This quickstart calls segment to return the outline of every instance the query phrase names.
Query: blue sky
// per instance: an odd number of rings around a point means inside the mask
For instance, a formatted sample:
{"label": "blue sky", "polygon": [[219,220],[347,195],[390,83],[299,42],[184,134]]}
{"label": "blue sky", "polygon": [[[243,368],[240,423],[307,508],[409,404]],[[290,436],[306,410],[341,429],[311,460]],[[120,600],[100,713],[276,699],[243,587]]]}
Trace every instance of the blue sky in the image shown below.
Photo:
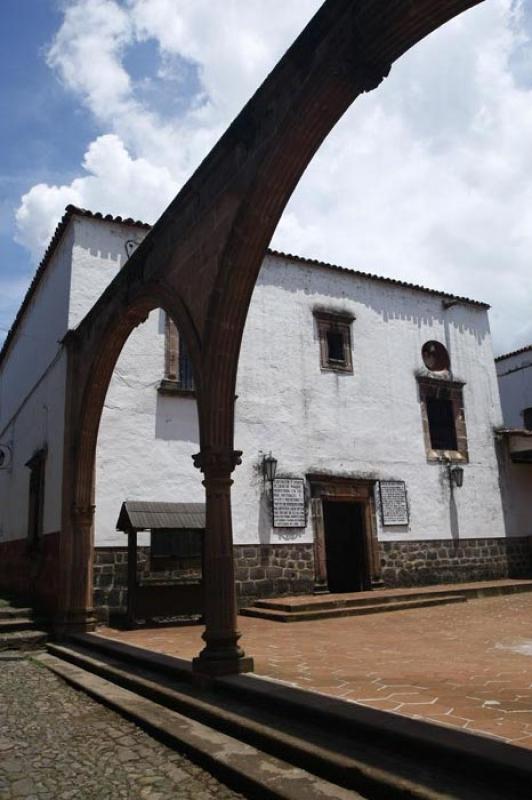
{"label": "blue sky", "polygon": [[[320,4],[317,0],[224,0],[67,0],[3,0],[0,57],[0,160],[0,341],[6,332],[55,226],[69,202],[100,211],[154,221]],[[273,242],[276,247],[491,302],[494,345],[498,353],[531,342],[532,256],[532,193],[528,179],[532,166],[532,63],[530,3],[507,0],[488,0],[427,39],[395,65],[380,90],[357,101],[320,150],[290,202]]]}

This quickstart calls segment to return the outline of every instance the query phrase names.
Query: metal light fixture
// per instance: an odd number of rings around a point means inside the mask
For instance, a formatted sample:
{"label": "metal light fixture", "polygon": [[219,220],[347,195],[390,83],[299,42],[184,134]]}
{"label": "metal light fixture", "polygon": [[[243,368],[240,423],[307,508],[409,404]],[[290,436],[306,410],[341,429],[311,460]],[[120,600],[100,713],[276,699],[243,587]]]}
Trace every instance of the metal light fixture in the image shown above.
{"label": "metal light fixture", "polygon": [[449,476],[451,487],[455,486],[458,488],[462,487],[463,483],[464,471],[463,467],[459,466],[449,467]]}
{"label": "metal light fixture", "polygon": [[277,459],[273,457],[271,451],[270,451],[269,455],[263,457],[263,472],[265,479],[273,483],[276,473],[278,463]]}

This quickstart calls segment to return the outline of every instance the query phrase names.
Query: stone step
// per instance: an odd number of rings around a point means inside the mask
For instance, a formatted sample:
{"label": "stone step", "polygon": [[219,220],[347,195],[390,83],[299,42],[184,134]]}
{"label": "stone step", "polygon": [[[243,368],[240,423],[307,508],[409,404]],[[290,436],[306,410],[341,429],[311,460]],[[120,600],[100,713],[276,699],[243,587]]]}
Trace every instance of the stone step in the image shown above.
{"label": "stone step", "polygon": [[292,608],[288,611],[255,606],[239,610],[240,615],[285,623],[301,622],[382,613],[450,604],[462,603],[467,601],[467,596],[454,594],[434,597],[427,597],[411,600],[376,602],[372,604],[363,604],[356,606],[349,605],[341,606],[337,605],[330,607],[316,609],[312,607],[307,610],[301,611]]}
{"label": "stone step", "polygon": [[480,581],[467,584],[439,585],[414,588],[384,589],[351,593],[315,595],[261,599],[254,602],[253,607],[292,612],[350,606],[372,605],[378,603],[390,603],[402,600],[410,600],[453,595],[454,594],[464,595],[469,599],[526,592],[532,591],[532,580],[522,579],[499,579],[492,581]]}
{"label": "stone step", "polygon": [[323,610],[344,607],[359,607],[367,605],[388,604],[406,600],[410,601],[427,598],[446,597],[455,594],[463,594],[459,591],[453,592],[443,590],[441,591],[421,591],[417,592],[405,591],[393,592],[389,594],[382,594],[378,592],[366,592],[347,594],[320,595],[287,599],[283,598],[261,599],[254,602],[253,607],[257,608],[294,613],[305,611]]}
{"label": "stone step", "polygon": [[[143,698],[136,705],[121,710],[155,735],[168,736],[168,727],[158,729],[155,718],[146,719],[142,710],[145,699],[212,730],[201,735],[208,740],[213,729],[259,751],[259,759],[266,754],[328,782],[372,800],[474,800],[508,800],[508,786],[512,785],[512,800],[529,800],[532,771],[529,751],[465,732],[384,712],[297,689],[252,675],[243,675],[220,678],[201,688],[190,681],[190,668],[184,670],[183,661],[90,634],[76,637],[76,644],[47,646],[51,655]],[[112,706],[117,696],[112,685],[104,701]],[[278,797],[254,789],[249,797]],[[188,744],[177,735],[176,744],[187,752]],[[179,680],[170,678],[173,661]],[[299,797],[309,800],[316,795],[302,792]],[[223,748],[217,757],[224,761],[226,754]],[[81,681],[79,687],[91,692]],[[98,649],[88,649],[92,642]]]}
{"label": "stone step", "polygon": [[21,608],[9,606],[0,606],[0,620],[23,618],[27,619],[33,617],[33,612],[31,608]]}
{"label": "stone step", "polygon": [[356,792],[343,788],[258,749],[234,737],[213,729],[174,710],[119,686],[93,672],[81,668],[49,654],[40,655],[38,660],[74,687],[83,691],[138,724],[152,735],[163,740],[165,744],[183,753],[238,791],[245,792],[249,798],[267,798],[271,800],[369,800]]}
{"label": "stone step", "polygon": [[14,631],[6,633],[0,632],[0,651],[15,650],[27,650],[42,649],[45,647],[48,637],[47,632],[36,630],[25,630],[21,631]]}
{"label": "stone step", "polygon": [[33,630],[36,626],[35,621],[29,617],[24,617],[16,617],[0,619],[0,633],[7,633],[16,631]]}

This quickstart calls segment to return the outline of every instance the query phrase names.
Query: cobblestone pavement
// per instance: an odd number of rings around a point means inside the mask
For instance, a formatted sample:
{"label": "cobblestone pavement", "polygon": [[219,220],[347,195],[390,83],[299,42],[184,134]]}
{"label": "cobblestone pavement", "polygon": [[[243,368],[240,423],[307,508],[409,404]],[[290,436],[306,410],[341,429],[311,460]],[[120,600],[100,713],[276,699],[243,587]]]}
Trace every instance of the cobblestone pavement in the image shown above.
{"label": "cobblestone pavement", "polygon": [[154,740],[133,724],[70,687],[40,665],[30,661],[13,661],[1,660],[0,665],[0,800],[177,800],[236,800],[240,797],[182,756]]}
{"label": "cobblestone pavement", "polygon": [[[368,616],[293,623],[281,623],[243,617],[239,619],[243,647],[255,660],[255,673],[289,682],[298,686],[384,710],[492,736],[532,749],[532,593],[467,601],[462,604],[388,612]],[[184,658],[192,658],[201,648],[201,626],[123,632],[107,629],[101,633],[129,643]]]}

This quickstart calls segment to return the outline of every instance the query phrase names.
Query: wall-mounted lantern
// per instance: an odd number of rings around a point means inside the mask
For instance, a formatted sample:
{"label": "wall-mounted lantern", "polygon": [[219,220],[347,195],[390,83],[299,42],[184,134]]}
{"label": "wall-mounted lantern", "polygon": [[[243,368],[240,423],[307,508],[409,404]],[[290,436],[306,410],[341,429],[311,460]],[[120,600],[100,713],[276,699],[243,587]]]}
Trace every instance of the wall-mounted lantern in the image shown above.
{"label": "wall-mounted lantern", "polygon": [[458,488],[461,488],[463,484],[464,471],[463,467],[459,466],[455,466],[453,467],[449,466],[449,477],[451,488],[454,486]]}
{"label": "wall-mounted lantern", "polygon": [[278,460],[272,456],[271,450],[269,455],[263,457],[263,470],[264,478],[272,484],[276,475]]}

